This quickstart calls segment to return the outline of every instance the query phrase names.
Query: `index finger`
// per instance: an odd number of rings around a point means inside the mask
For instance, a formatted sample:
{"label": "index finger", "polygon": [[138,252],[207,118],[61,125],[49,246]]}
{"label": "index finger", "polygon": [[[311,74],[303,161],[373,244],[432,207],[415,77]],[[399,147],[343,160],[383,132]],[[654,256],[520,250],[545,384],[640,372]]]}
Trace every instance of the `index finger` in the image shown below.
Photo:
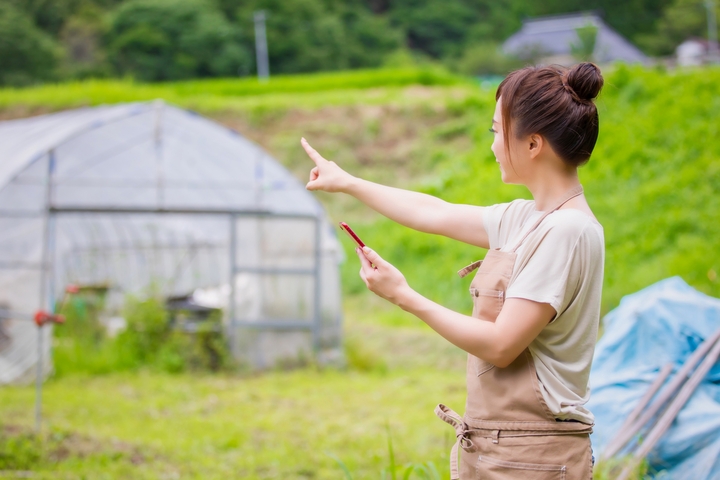
{"label": "index finger", "polygon": [[318,166],[323,162],[328,161],[325,159],[312,147],[310,145],[304,137],[301,140],[301,144],[304,149],[308,155],[314,162]]}

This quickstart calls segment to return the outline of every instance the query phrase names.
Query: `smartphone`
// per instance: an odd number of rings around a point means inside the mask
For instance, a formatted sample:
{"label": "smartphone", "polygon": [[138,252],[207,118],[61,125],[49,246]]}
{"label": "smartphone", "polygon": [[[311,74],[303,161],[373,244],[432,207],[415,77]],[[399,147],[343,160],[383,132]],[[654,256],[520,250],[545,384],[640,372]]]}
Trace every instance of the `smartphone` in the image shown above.
{"label": "smartphone", "polygon": [[340,228],[346,232],[358,245],[361,249],[365,247],[365,245],[363,242],[355,233],[349,226],[347,223],[343,222],[339,222]]}

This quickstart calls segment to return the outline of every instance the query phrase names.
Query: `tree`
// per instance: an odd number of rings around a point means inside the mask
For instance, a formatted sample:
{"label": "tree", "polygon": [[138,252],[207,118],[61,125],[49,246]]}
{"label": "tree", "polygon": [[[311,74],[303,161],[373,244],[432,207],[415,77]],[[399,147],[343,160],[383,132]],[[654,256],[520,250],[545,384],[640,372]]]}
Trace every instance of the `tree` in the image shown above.
{"label": "tree", "polygon": [[239,71],[249,70],[250,54],[241,43],[239,29],[228,22],[214,4],[204,0],[131,0],[122,4],[113,14],[107,38],[109,59],[120,74],[133,76],[139,79],[149,81],[171,80],[198,77],[237,75]]}
{"label": "tree", "polygon": [[421,0],[403,0],[392,6],[391,14],[394,23],[403,28],[409,47],[423,52],[435,58],[458,55],[465,42],[468,30],[478,21],[476,12],[461,0],[448,0],[441,2],[428,2]]}
{"label": "tree", "polygon": [[102,10],[92,4],[86,4],[66,20],[59,35],[59,39],[65,50],[65,53],[61,68],[62,77],[69,78],[102,77],[109,76],[111,72],[107,64],[105,52],[102,43],[106,28]]}
{"label": "tree", "polygon": [[401,39],[398,31],[392,29],[386,17],[374,15],[359,2],[324,2],[320,0],[249,0],[236,11],[237,22],[244,27],[246,44],[254,46],[254,38],[252,32],[252,17],[254,11],[263,10],[267,12],[266,28],[271,73],[291,73],[379,66],[386,55],[400,47]]}
{"label": "tree", "polygon": [[[657,21],[656,33],[640,36],[639,43],[647,50],[658,55],[671,55],[677,46],[689,37],[707,38],[707,11],[702,0],[674,0],[672,4],[664,11],[662,17]],[[716,2],[717,14],[720,17],[720,2]]]}
{"label": "tree", "polygon": [[47,34],[36,27],[28,15],[7,3],[0,3],[0,84],[11,85],[24,85],[51,78],[59,57],[59,49],[55,41]]}

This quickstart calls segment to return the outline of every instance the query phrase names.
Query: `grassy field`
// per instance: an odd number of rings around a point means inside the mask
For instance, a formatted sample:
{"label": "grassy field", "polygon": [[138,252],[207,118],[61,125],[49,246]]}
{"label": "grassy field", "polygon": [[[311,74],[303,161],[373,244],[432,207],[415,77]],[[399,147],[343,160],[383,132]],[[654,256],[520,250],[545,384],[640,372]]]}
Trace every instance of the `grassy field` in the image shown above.
{"label": "grassy field", "polygon": [[[338,479],[345,476],[338,458],[355,479],[377,479],[394,461],[399,476],[411,464],[427,464],[428,460],[446,477],[446,460],[454,438],[453,430],[434,416],[433,409],[441,401],[461,409],[464,401],[463,354],[419,325],[402,324],[408,319],[398,318],[393,326],[382,326],[375,320],[366,321],[351,314],[348,318],[348,369],[320,369],[314,367],[292,371],[274,371],[259,375],[170,375],[147,371],[91,377],[71,374],[48,382],[45,389],[45,455],[24,464],[20,461],[5,470],[32,471],[32,478],[150,478]],[[29,387],[0,388],[0,415],[6,436],[17,439],[32,426],[34,389]],[[0,439],[0,445],[20,459],[31,457],[36,448],[28,444],[11,447]],[[393,460],[388,450],[388,438],[392,441]],[[14,478],[7,471],[0,478]],[[424,478],[419,473],[410,478]]]}
{"label": "grassy field", "polygon": [[[397,92],[408,86],[445,86],[475,84],[472,80],[454,75],[436,67],[429,66],[421,68],[366,70],[286,76],[276,76],[263,83],[255,78],[211,79],[164,83],[144,84],[126,80],[95,80],[38,86],[27,88],[0,88],[0,111],[4,111],[6,117],[63,109],[114,103],[145,101],[161,98],[177,105],[207,113],[223,111],[264,112],[269,110],[276,113],[299,108],[314,108],[336,104],[348,104],[354,102],[384,104]],[[365,91],[372,91],[369,96],[355,94]]]}
{"label": "grassy field", "polygon": [[[44,391],[44,436],[41,442],[32,435],[34,390],[31,386],[0,389],[0,478],[74,479],[348,479],[381,479],[449,479],[448,461],[455,431],[432,414],[436,404],[441,402],[461,411],[464,403],[464,354],[406,316],[376,305],[362,306],[349,301],[346,348],[349,366],[345,369],[321,369],[313,367],[291,371],[273,371],[258,375],[175,375],[146,371],[98,376],[69,375],[48,381]],[[600,465],[596,472],[596,480],[611,479]],[[367,309],[377,313],[380,318],[367,315]]]}

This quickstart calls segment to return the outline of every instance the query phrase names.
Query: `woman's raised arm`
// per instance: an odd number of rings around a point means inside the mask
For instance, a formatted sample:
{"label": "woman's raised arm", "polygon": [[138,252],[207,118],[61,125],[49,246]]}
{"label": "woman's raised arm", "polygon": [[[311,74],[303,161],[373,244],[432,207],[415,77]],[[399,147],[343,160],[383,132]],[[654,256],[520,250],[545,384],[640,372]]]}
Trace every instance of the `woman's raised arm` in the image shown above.
{"label": "woman's raised arm", "polygon": [[302,138],[301,144],[315,164],[310,173],[310,178],[306,188],[310,190],[319,190],[329,192],[341,192],[351,195],[389,219],[408,227],[422,232],[441,235],[484,248],[489,248],[487,235],[483,222],[483,207],[449,203],[430,195],[382,185],[355,177],[344,171],[334,162],[326,160]]}

